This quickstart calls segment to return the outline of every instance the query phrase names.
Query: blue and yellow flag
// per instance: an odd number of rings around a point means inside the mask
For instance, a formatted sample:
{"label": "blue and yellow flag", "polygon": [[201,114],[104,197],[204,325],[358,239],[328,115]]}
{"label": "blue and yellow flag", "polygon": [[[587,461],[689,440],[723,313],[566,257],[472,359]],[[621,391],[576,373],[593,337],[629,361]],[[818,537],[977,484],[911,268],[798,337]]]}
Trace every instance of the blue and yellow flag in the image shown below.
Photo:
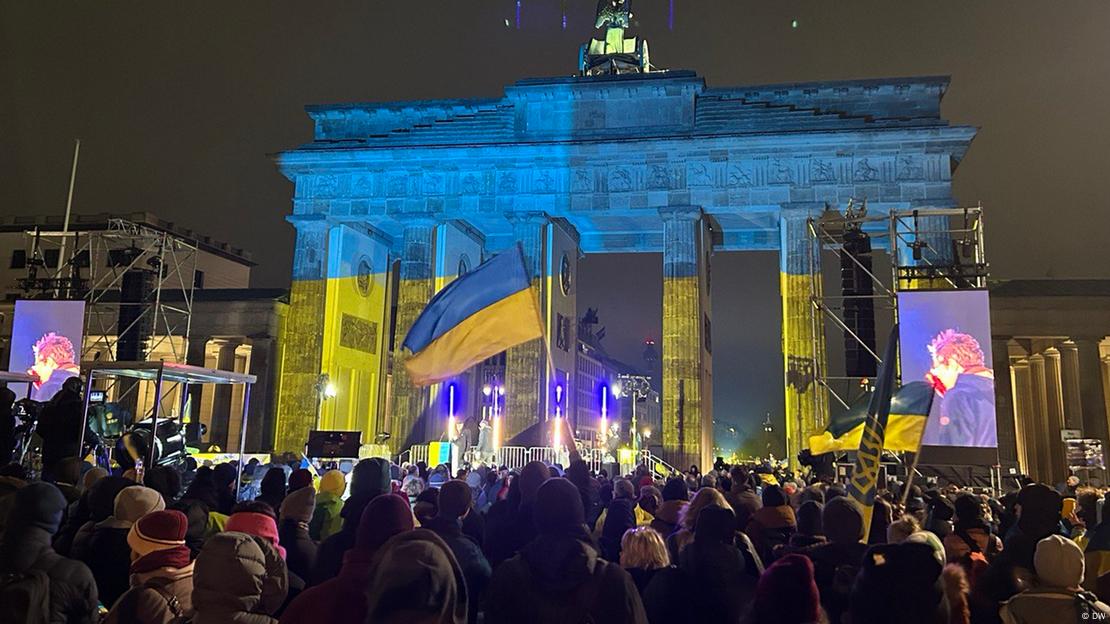
{"label": "blue and yellow flag", "polygon": [[525,266],[520,245],[493,257],[469,273],[456,279],[434,296],[413,324],[402,345],[414,354],[404,363],[413,382],[418,385],[428,385],[445,380],[463,372],[472,366],[511,347],[543,336],[543,330],[538,305]]}
{"label": "blue and yellow flag", "polygon": [[882,453],[895,381],[897,345],[897,323],[891,331],[879,372],[875,389],[871,397],[866,420],[858,449],[857,457],[847,489],[849,496],[860,504],[863,512],[864,542],[868,539]]}
{"label": "blue and yellow flag", "polygon": [[[915,381],[901,386],[892,397],[883,449],[898,452],[917,452],[936,391],[932,385],[924,381]],[[859,447],[868,413],[869,401],[861,400],[849,409],[831,419],[824,432],[809,438],[809,451],[815,455],[831,452],[856,451]]]}

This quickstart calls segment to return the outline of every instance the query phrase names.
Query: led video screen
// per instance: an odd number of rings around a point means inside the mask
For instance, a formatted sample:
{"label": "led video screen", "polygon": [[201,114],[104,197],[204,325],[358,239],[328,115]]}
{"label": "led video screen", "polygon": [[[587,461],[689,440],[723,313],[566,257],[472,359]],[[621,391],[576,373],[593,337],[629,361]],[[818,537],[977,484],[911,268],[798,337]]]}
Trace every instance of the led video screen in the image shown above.
{"label": "led video screen", "polygon": [[[9,363],[9,370],[15,372],[26,372],[38,378],[32,385],[30,399],[38,401],[47,401],[60,389],[65,380],[79,374],[83,335],[85,301],[18,300],[15,307]],[[25,397],[25,386],[13,385],[12,390],[21,398]]]}
{"label": "led video screen", "polygon": [[997,448],[994,373],[992,367],[989,302],[986,290],[954,290],[950,291],[907,291],[898,294],[898,307],[901,375],[903,383],[924,380],[933,385],[935,393],[922,441],[927,446]]}

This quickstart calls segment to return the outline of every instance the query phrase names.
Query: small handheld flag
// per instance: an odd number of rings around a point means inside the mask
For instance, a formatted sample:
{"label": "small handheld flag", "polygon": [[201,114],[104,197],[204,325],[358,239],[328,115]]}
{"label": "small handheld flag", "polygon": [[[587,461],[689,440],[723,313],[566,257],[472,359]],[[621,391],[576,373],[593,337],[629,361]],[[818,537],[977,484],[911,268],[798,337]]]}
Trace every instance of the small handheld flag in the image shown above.
{"label": "small handheld flag", "polygon": [[494,256],[469,273],[456,279],[434,296],[416,320],[401,345],[414,354],[404,364],[414,384],[422,386],[440,382],[463,372],[472,366],[511,347],[544,336],[538,305],[525,267],[522,249],[517,245],[511,249]]}
{"label": "small handheld flag", "polygon": [[854,468],[847,489],[849,496],[860,504],[864,520],[863,524],[864,532],[863,540],[867,542],[876,493],[878,476],[891,403],[895,382],[895,377],[897,346],[897,324],[895,324],[889,337],[879,373],[876,387],[871,398]]}

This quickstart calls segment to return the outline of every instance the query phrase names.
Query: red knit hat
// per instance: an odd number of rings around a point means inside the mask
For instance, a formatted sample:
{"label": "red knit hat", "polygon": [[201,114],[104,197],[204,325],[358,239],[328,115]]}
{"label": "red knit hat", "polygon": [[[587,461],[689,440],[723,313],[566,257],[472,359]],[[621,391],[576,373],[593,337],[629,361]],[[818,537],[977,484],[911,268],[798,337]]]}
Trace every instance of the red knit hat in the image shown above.
{"label": "red knit hat", "polygon": [[819,621],[819,592],[815,582],[813,565],[809,558],[799,554],[787,554],[766,569],[757,584],[753,610],[759,621],[786,624],[807,624]]}
{"label": "red knit hat", "polygon": [[172,549],[184,545],[188,522],[187,518],[182,512],[174,510],[163,510],[150,513],[144,516],[132,525],[127,537],[127,542],[131,549],[141,557],[156,551]]}
{"label": "red knit hat", "polygon": [[278,551],[283,560],[286,556],[286,551],[280,544],[276,523],[273,517],[262,513],[250,512],[240,512],[230,515],[223,529],[228,532],[239,532],[260,537],[269,541]]}

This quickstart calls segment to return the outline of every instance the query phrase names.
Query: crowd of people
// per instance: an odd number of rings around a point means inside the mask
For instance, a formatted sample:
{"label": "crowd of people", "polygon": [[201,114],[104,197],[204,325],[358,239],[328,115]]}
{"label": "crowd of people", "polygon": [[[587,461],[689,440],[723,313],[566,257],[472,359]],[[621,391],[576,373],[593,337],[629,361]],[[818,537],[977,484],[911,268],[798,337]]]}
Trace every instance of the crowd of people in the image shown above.
{"label": "crowd of people", "polygon": [[70,457],[56,462],[46,480],[30,480],[17,463],[0,468],[0,621],[118,624],[367,622],[372,623],[644,623],[709,622],[767,624],[910,624],[1065,623],[1110,618],[1110,514],[1103,520],[1101,493],[1069,483],[1063,492],[1035,482],[996,498],[969,489],[886,485],[869,514],[832,479],[807,481],[785,472],[741,465],[663,477],[640,467],[632,474],[611,478],[576,458],[565,468],[533,461],[518,471],[482,466],[451,474],[446,466],[398,465],[383,459],[362,459],[348,474],[281,464],[222,464],[181,471],[162,466],[115,475]]}

